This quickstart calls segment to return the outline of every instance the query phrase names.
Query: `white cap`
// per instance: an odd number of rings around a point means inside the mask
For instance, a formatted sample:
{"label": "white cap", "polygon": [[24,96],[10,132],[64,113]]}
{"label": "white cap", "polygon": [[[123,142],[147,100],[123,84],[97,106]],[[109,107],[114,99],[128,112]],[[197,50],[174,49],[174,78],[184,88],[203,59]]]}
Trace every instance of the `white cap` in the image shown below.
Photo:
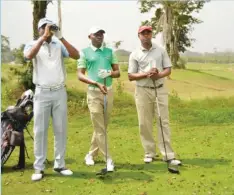
{"label": "white cap", "polygon": [[106,32],[101,28],[97,26],[92,26],[94,27],[90,28],[89,32],[89,36],[90,34],[94,34],[100,31],[102,31],[104,33]]}
{"label": "white cap", "polygon": [[45,24],[55,24],[53,21],[46,18],[43,18],[39,20],[38,25],[38,30],[40,28]]}

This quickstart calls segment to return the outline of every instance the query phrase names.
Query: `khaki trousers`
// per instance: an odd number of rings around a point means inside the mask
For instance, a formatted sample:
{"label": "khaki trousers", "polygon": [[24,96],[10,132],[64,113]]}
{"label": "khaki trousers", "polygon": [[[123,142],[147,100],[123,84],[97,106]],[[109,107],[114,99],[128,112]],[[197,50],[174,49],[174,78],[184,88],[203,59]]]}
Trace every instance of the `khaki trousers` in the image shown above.
{"label": "khaki trousers", "polygon": [[[157,110],[157,106],[156,101],[155,90],[153,89],[136,86],[135,92],[135,96],[136,106],[138,114],[139,128],[141,141],[145,152],[145,155],[151,157],[156,157],[156,150],[155,141],[153,137],[153,120],[156,114],[157,121],[158,137],[158,147],[165,161],[165,152],[161,130]],[[174,158],[175,156],[170,143],[170,132],[169,123],[168,100],[168,95],[167,91],[165,87],[160,87],[162,88],[157,88],[157,93],[159,104],[159,108],[161,116],[165,143],[166,147],[168,160]]]}
{"label": "khaki trousers", "polygon": [[89,154],[93,156],[95,156],[98,154],[98,150],[100,150],[103,155],[105,156],[107,151],[107,158],[111,158],[109,154],[109,150],[108,147],[106,152],[105,145],[105,128],[107,128],[108,123],[112,109],[113,105],[113,92],[112,90],[108,90],[107,99],[107,120],[106,125],[105,127],[104,120],[104,96],[101,91],[88,90],[87,95],[87,101],[92,123],[94,130],[91,142],[91,146],[89,150]]}

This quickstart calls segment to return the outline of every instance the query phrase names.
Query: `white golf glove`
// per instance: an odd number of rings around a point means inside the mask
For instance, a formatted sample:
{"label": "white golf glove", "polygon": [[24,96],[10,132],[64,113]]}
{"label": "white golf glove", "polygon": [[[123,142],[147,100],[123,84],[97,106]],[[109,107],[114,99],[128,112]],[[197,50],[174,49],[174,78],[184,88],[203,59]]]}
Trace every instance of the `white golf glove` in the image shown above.
{"label": "white golf glove", "polygon": [[59,40],[63,38],[62,33],[60,30],[58,30],[54,32],[54,34]]}
{"label": "white golf glove", "polygon": [[34,94],[33,95],[33,91],[30,89],[26,91],[23,93],[23,96],[25,96],[29,98],[30,99],[32,99]]}
{"label": "white golf glove", "polygon": [[98,77],[103,78],[103,79],[108,77],[111,76],[111,70],[101,69],[99,69],[98,76]]}

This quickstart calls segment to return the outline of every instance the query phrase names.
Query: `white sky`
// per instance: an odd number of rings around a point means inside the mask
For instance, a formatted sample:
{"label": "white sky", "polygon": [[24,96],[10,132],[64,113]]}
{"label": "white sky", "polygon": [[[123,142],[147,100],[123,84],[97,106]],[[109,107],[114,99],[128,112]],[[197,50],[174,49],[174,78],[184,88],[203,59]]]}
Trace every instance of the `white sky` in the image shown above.
{"label": "white sky", "polygon": [[[106,30],[107,34],[107,40],[109,42],[122,40],[123,42],[120,48],[132,51],[139,43],[137,36],[137,31],[138,27],[142,21],[149,17],[149,14],[141,14],[136,1],[68,1],[62,0],[62,12],[63,34],[66,39],[79,49],[86,47],[89,42],[87,36],[90,27],[94,25],[100,26]],[[234,52],[234,1],[228,1],[220,0],[207,3],[197,16],[203,21],[203,23],[195,26],[191,36],[197,40],[193,45],[192,51],[209,52],[213,51],[215,46],[219,50],[232,49]],[[26,1],[14,0],[16,1],[3,0],[1,3],[1,34],[9,37],[12,48],[18,47],[21,43],[26,43],[32,39],[32,4],[30,0]],[[57,4],[55,0],[53,4],[49,4],[46,16],[57,21]]]}

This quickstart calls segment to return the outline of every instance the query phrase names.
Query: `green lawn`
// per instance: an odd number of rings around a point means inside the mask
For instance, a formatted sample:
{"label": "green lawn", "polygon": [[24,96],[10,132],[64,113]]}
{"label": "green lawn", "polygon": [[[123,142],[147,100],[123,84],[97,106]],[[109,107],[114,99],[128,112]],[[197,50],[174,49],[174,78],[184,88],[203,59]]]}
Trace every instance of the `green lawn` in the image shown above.
{"label": "green lawn", "polygon": [[[94,167],[86,167],[83,160],[88,150],[92,133],[92,128],[85,100],[84,86],[77,79],[75,73],[69,73],[67,82],[69,99],[68,103],[69,109],[69,118],[68,138],[66,158],[67,166],[75,172],[71,178],[58,175],[52,171],[53,163],[53,137],[51,125],[49,131],[48,158],[51,164],[46,164],[45,177],[41,182],[31,182],[33,155],[33,144],[26,132],[26,145],[31,159],[26,159],[27,166],[25,171],[12,172],[11,168],[17,161],[18,149],[14,152],[4,168],[2,175],[2,195],[24,195],[28,194],[39,195],[45,194],[58,195],[151,195],[159,194],[171,195],[183,195],[234,194],[234,189],[233,185],[234,175],[233,149],[234,125],[233,121],[234,115],[234,101],[231,93],[224,97],[217,94],[217,98],[208,93],[215,89],[208,89],[203,86],[222,87],[233,86],[233,79],[222,75],[226,80],[216,75],[197,72],[195,67],[189,67],[189,71],[175,70],[172,76],[172,80],[167,81],[171,91],[175,90],[170,98],[170,112],[172,135],[172,144],[175,151],[184,164],[180,169],[181,175],[173,175],[167,172],[166,164],[159,159],[151,164],[143,164],[143,150],[139,139],[137,115],[132,94],[134,87],[126,80],[127,76],[126,72],[122,72],[121,84],[124,84],[125,93],[119,95],[116,93],[111,122],[108,128],[108,136],[111,152],[116,165],[116,172],[112,173],[101,179],[96,177],[95,173],[104,167],[103,157],[99,156]],[[6,94],[14,92],[4,91],[2,98],[3,108],[10,103],[17,101]],[[201,93],[208,94],[209,99],[200,98]],[[7,85],[3,83],[3,90],[7,89]],[[32,122],[29,128],[32,134]],[[117,81],[115,82],[116,90],[118,87]],[[191,91],[195,94],[190,98]],[[223,86],[216,86],[219,82]],[[184,99],[192,99],[186,102]],[[156,138],[156,127],[154,133]],[[181,88],[187,85],[186,89]]]}

